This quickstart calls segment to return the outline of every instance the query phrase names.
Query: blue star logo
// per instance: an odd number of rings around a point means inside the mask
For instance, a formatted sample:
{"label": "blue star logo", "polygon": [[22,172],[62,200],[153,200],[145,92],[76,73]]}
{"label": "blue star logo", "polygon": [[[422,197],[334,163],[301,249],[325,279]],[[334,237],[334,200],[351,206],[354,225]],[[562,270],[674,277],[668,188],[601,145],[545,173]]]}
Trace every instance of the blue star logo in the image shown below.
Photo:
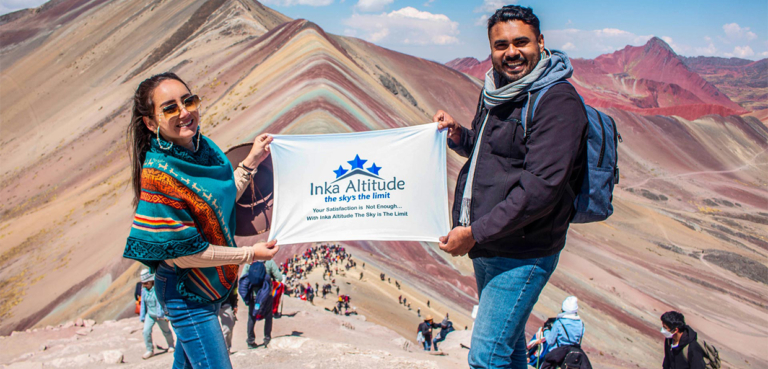
{"label": "blue star logo", "polygon": [[373,163],[373,164],[371,167],[367,168],[367,170],[376,175],[379,175],[379,171],[381,168],[382,167],[377,167],[375,163]]}
{"label": "blue star logo", "polygon": [[353,167],[351,168],[352,170],[357,169],[363,169],[363,164],[368,161],[367,160],[363,160],[359,158],[359,155],[356,155],[355,159],[347,162]]}
{"label": "blue star logo", "polygon": [[340,177],[349,171],[345,169],[340,165],[338,169],[333,171],[336,175],[338,179]]}

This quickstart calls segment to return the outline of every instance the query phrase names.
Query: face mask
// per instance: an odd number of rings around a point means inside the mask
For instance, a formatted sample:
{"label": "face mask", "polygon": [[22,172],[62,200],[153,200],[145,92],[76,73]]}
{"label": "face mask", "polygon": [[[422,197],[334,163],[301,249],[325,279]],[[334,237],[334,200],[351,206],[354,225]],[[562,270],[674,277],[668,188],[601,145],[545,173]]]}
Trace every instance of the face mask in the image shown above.
{"label": "face mask", "polygon": [[669,339],[673,338],[673,334],[666,330],[667,329],[662,328],[660,331],[664,336],[665,338]]}

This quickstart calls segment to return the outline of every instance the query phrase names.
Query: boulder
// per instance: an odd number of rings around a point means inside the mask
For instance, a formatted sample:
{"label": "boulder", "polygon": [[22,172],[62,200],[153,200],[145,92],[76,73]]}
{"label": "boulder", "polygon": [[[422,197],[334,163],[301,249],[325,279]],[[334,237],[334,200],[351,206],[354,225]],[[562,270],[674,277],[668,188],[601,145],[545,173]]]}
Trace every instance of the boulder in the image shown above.
{"label": "boulder", "polygon": [[82,318],[78,318],[75,322],[75,326],[80,326],[80,327],[84,326],[84,322]]}
{"label": "boulder", "polygon": [[108,350],[101,352],[103,362],[107,364],[120,364],[123,362],[124,354],[119,350]]}
{"label": "boulder", "polygon": [[81,336],[85,336],[86,335],[92,331],[92,328],[90,327],[86,327],[88,328],[82,328],[76,331],[76,334]]}

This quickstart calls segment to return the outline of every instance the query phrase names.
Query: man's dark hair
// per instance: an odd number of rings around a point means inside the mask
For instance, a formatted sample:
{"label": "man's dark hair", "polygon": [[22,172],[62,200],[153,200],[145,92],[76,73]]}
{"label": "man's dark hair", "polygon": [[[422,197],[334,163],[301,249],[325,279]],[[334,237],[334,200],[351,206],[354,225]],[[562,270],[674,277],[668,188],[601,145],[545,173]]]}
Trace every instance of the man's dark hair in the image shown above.
{"label": "man's dark hair", "polygon": [[683,314],[676,311],[670,311],[663,314],[661,318],[662,323],[668,327],[670,332],[672,332],[676,329],[682,330],[686,325],[685,320]]}
{"label": "man's dark hair", "polygon": [[507,22],[517,20],[521,21],[533,27],[536,37],[538,38],[540,34],[540,22],[537,16],[533,13],[532,8],[515,5],[507,5],[497,10],[488,20],[488,33],[490,33],[493,26],[500,22]]}

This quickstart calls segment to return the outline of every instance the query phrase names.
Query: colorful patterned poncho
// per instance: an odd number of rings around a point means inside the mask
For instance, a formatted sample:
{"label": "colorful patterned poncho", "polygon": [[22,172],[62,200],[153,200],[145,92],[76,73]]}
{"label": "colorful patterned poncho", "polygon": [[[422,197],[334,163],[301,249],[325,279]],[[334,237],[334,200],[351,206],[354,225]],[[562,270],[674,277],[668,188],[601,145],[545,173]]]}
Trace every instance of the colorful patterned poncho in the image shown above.
{"label": "colorful patterned poncho", "polygon": [[[195,153],[175,144],[167,151],[160,149],[156,140],[151,140],[151,149],[147,152],[141,176],[141,194],[131,230],[123,256],[144,263],[154,270],[161,261],[196,254],[206,249],[209,244],[234,247],[236,189],[232,169],[224,153],[208,138],[202,137],[199,148]],[[235,286],[237,279],[237,265],[227,265],[218,267],[185,269],[176,267],[178,278],[177,291],[186,298],[200,303],[216,303],[224,300]]]}

